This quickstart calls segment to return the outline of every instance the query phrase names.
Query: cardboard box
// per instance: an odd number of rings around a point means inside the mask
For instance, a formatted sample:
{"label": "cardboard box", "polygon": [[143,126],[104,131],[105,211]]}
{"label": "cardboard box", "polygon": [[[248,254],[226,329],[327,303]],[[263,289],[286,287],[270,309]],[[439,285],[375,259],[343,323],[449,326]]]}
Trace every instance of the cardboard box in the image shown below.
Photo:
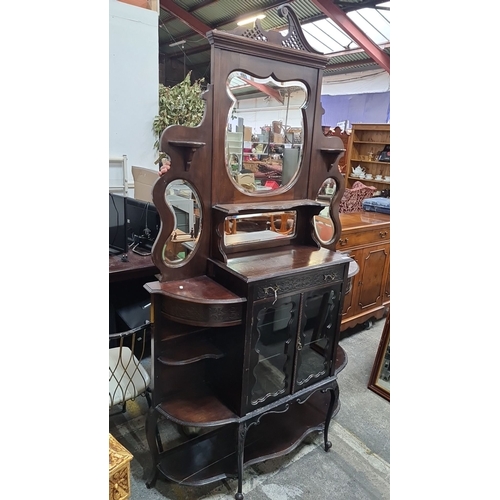
{"label": "cardboard box", "polygon": [[252,139],[252,128],[250,127],[245,126],[244,129],[244,141],[251,141]]}
{"label": "cardboard box", "polygon": [[284,142],[284,138],[283,134],[275,133],[273,135],[273,142],[277,144],[281,144]]}

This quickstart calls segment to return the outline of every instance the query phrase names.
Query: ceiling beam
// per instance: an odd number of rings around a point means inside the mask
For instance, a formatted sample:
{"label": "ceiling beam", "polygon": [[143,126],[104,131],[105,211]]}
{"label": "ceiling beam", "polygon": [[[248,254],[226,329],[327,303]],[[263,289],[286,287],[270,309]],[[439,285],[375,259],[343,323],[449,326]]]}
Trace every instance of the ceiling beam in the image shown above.
{"label": "ceiling beam", "polygon": [[197,18],[180,7],[172,0],[160,0],[160,4],[161,8],[165,9],[173,14],[190,28],[195,31],[199,34],[205,37],[207,32],[211,30],[210,26],[208,26],[203,23]]}
{"label": "ceiling beam", "polygon": [[390,60],[389,56],[369,39],[349,18],[343,11],[329,0],[311,0],[312,3],[348,34],[351,38],[357,42],[374,61],[386,71],[390,74]]}
{"label": "ceiling beam", "polygon": [[240,79],[259,90],[264,93],[273,98],[282,104],[284,104],[284,100],[279,91],[274,89],[270,87],[265,84],[260,83],[247,79],[241,76]]}

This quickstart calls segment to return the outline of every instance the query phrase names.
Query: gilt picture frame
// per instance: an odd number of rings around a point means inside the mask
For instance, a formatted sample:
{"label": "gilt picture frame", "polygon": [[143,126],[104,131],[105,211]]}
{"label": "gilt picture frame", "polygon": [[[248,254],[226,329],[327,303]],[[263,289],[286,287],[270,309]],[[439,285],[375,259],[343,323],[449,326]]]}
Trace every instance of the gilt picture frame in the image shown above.
{"label": "gilt picture frame", "polygon": [[378,394],[388,401],[390,401],[390,314],[388,313],[386,317],[385,323],[372,369],[368,385],[369,389]]}

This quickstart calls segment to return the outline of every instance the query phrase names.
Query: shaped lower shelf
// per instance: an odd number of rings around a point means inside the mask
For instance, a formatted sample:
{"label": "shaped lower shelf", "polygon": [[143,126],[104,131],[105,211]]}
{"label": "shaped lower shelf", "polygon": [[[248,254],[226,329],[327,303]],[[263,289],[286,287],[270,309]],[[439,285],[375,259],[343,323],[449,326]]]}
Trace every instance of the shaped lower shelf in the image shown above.
{"label": "shaped lower shelf", "polygon": [[[297,447],[309,433],[323,430],[327,410],[330,399],[330,391],[323,393],[319,390],[301,404],[294,400],[290,401],[290,406],[287,411],[263,413],[249,421],[244,452],[244,467],[266,460],[287,454]],[[160,454],[158,469],[169,480],[177,483],[194,486],[201,485],[226,478],[237,477],[237,461],[238,421],[218,428],[175,447]],[[338,400],[333,415],[337,413],[340,407]]]}

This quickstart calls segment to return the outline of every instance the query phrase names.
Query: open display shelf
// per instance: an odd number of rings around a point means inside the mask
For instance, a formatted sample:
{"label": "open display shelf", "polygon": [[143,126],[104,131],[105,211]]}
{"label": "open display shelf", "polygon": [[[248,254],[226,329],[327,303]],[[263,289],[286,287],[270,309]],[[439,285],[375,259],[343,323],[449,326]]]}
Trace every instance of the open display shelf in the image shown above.
{"label": "open display shelf", "polygon": [[[351,134],[349,138],[346,165],[346,187],[351,188],[354,182],[359,181],[366,185],[376,187],[378,190],[389,189],[390,185],[390,162],[386,161],[379,161],[377,158],[386,147],[390,147],[390,124],[353,124]],[[353,171],[359,166],[364,172],[372,176],[372,178],[361,177],[353,175]],[[382,177],[377,180],[377,176]]]}

